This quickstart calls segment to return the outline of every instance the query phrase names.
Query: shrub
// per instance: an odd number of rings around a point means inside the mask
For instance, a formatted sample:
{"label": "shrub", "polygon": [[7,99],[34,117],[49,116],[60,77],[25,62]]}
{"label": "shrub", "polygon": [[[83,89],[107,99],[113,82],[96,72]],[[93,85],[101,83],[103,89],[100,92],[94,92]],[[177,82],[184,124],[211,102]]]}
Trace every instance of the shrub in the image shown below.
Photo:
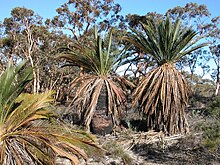
{"label": "shrub", "polygon": [[203,145],[213,151],[217,150],[220,146],[220,97],[218,96],[216,97],[214,97],[208,106],[205,110],[206,116],[207,114],[207,119],[205,123],[200,123],[197,127],[197,129],[203,132]]}

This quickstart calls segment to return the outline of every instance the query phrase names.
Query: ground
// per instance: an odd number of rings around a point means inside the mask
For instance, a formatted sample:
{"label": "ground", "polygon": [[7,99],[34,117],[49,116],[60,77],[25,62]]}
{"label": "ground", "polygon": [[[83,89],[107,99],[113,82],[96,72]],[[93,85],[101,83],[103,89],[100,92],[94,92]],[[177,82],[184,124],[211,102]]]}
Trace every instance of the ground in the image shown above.
{"label": "ground", "polygon": [[139,132],[129,129],[121,128],[112,134],[103,136],[97,136],[100,144],[103,148],[107,150],[106,154],[100,158],[90,158],[90,165],[119,165],[123,164],[127,165],[220,165],[220,149],[211,150],[203,145],[203,139],[202,132],[196,130],[196,126],[200,123],[204,123],[208,120],[202,116],[198,115],[194,115],[190,112],[188,112],[188,118],[190,126],[190,133],[187,135],[180,135],[166,136],[161,132],[147,131],[149,132]]}
{"label": "ground", "polygon": [[[213,150],[203,145],[203,132],[196,128],[200,124],[204,125],[209,124],[207,117],[201,114],[194,111],[187,111],[187,117],[189,122],[190,128],[190,133],[186,135],[180,135],[166,136],[161,132],[147,131],[137,131],[136,127],[126,128],[122,126],[116,128],[114,132],[110,134],[102,136],[97,135],[97,141],[102,148],[104,148],[103,155],[97,155],[95,154],[90,156],[88,164],[91,165],[157,165],[220,165],[220,148],[216,148]],[[83,161],[82,165],[86,163]]]}

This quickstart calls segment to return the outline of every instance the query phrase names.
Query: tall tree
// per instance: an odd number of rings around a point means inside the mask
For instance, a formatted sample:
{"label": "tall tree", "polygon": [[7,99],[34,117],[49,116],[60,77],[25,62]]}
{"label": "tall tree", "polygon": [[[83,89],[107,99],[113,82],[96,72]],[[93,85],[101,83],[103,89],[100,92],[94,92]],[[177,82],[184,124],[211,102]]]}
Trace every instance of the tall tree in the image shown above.
{"label": "tall tree", "polygon": [[208,26],[209,22],[207,21],[211,15],[209,11],[208,10],[207,6],[203,4],[199,5],[200,4],[189,2],[191,3],[188,3],[183,7],[178,6],[168,10],[165,15],[169,16],[174,20],[178,19],[179,17],[182,21],[183,26],[187,26],[188,27],[190,26],[195,30],[200,33],[200,36],[196,36],[199,37],[205,34],[206,31],[205,27]]}
{"label": "tall tree", "polygon": [[[65,87],[61,84],[67,73],[64,73],[68,70],[57,67],[60,65],[53,57],[56,52],[56,48],[65,44],[68,43],[70,44],[72,41],[67,35],[62,32],[52,28],[52,26],[44,25],[41,17],[35,14],[34,11],[24,8],[19,7],[12,10],[11,17],[5,19],[2,25],[2,28],[4,33],[1,39],[1,47],[2,55],[1,62],[4,63],[10,58],[13,58],[14,61],[18,61],[22,59],[26,59],[30,65],[34,68],[33,73],[34,77],[33,84],[32,88],[34,93],[35,93],[49,89],[57,91],[57,98],[59,94],[61,89]],[[51,75],[48,77],[49,73]]]}
{"label": "tall tree", "polygon": [[[113,0],[88,0],[90,1],[84,0],[70,0],[66,3],[65,3],[55,11],[57,11],[58,15],[51,20],[52,21],[48,20],[48,23],[52,23],[54,26],[66,29],[66,30],[70,30],[74,40],[78,40],[83,37],[87,35],[88,36],[92,34],[91,28],[92,30],[95,24],[97,27],[98,25],[99,29],[105,30],[108,29],[112,26],[118,26],[123,19],[123,16],[119,15],[119,13],[121,10],[121,6],[117,3],[115,4]],[[85,38],[80,41],[81,43]]]}
{"label": "tall tree", "polygon": [[212,55],[212,57],[216,66],[216,68],[215,68],[213,73],[212,74],[213,79],[216,81],[216,86],[215,95],[216,97],[219,93],[220,83],[220,44],[218,45],[210,46],[210,50]]}
{"label": "tall tree", "polygon": [[72,41],[67,35],[62,32],[57,30],[50,27],[40,26],[33,32],[38,36],[38,40],[37,51],[34,52],[34,58],[35,64],[37,68],[40,72],[36,72],[39,74],[38,77],[39,86],[38,90],[43,91],[48,90],[52,90],[56,91],[56,98],[61,97],[63,93],[61,91],[68,87],[69,83],[64,80],[66,76],[74,78],[78,71],[74,68],[62,68],[60,61],[55,59],[56,49],[61,46],[66,45],[66,43],[70,44],[73,42]]}
{"label": "tall tree", "polygon": [[4,20],[5,32],[10,43],[11,55],[10,53],[11,58],[17,58],[17,56],[24,59],[27,59],[30,63],[33,68],[34,83],[33,86],[33,92],[36,93],[38,88],[37,76],[39,71],[37,69],[34,60],[34,52],[36,51],[38,42],[38,37],[34,32],[38,27],[42,25],[42,18],[37,15],[34,14],[34,11],[25,8],[17,7],[18,8],[14,8],[11,12],[11,17],[9,18],[5,18]]}
{"label": "tall tree", "polygon": [[139,84],[133,94],[134,101],[134,105],[140,105],[146,117],[149,128],[158,130],[162,130],[166,133],[171,134],[188,132],[188,124],[185,115],[185,109],[188,99],[188,88],[186,82],[180,73],[176,68],[176,62],[189,53],[204,46],[204,44],[199,44],[194,46],[195,42],[193,42],[197,34],[195,31],[189,28],[182,27],[180,19],[178,19],[173,23],[171,19],[167,16],[166,20],[163,20],[158,23],[153,20],[155,19],[148,19],[146,23],[140,22],[140,23],[145,33],[132,29],[133,33],[129,34],[124,39],[137,47],[150,56],[156,61],[157,67],[148,72]]}
{"label": "tall tree", "polygon": [[211,43],[209,49],[210,47],[211,57],[214,62],[215,66],[216,67],[212,70],[214,71],[212,74],[213,79],[216,81],[216,88],[215,95],[217,95],[219,94],[220,78],[220,45],[220,16],[216,16],[218,17],[214,17],[211,21],[211,23],[209,27],[210,33],[210,37],[209,35],[208,39]]}

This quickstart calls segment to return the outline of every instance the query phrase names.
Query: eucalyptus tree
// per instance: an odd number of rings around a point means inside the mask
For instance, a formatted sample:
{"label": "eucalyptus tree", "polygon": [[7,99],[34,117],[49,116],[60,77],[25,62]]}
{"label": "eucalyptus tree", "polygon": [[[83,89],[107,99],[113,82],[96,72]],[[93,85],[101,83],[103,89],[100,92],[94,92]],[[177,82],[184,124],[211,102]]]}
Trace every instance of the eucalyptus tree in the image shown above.
{"label": "eucalyptus tree", "polygon": [[210,50],[211,50],[212,57],[216,66],[216,68],[214,68],[214,72],[212,74],[213,79],[217,82],[216,83],[215,96],[219,95],[220,81],[220,44],[216,45],[214,45],[210,46]]}
{"label": "eucalyptus tree", "polygon": [[116,123],[116,121],[120,116],[122,112],[122,109],[126,102],[126,94],[125,96],[126,85],[131,86],[133,85],[124,78],[119,76],[115,73],[115,69],[117,68],[120,63],[121,59],[121,50],[112,46],[112,38],[113,34],[112,33],[113,29],[111,29],[105,39],[103,39],[98,35],[97,28],[95,31],[94,40],[91,40],[90,45],[84,45],[80,43],[76,43],[73,49],[65,48],[59,49],[59,58],[64,58],[68,60],[73,66],[81,66],[85,68],[86,74],[78,77],[73,81],[72,87],[77,87],[79,84],[75,97],[72,102],[79,108],[82,115],[83,124],[85,125],[87,130],[90,130],[90,124],[92,119],[94,115],[97,110],[97,104],[101,94],[104,93],[106,96],[106,110],[102,109],[106,116],[111,116],[114,124]]}
{"label": "eucalyptus tree", "polygon": [[52,90],[56,91],[56,99],[58,99],[58,101],[62,101],[61,100],[57,98],[61,98],[64,93],[60,92],[64,90],[64,88],[68,88],[69,84],[66,80],[70,75],[74,78],[78,71],[74,68],[63,68],[61,64],[60,65],[60,60],[55,59],[56,49],[61,46],[65,45],[66,43],[71,44],[72,40],[67,35],[62,32],[57,30],[50,27],[41,26],[36,29],[35,33],[39,40],[37,50],[34,54],[34,59],[36,67],[39,72],[37,72],[38,74],[38,81],[39,85],[38,87],[38,91]]}
{"label": "eucalyptus tree", "polygon": [[214,61],[215,67],[213,68],[212,77],[216,82],[216,86],[215,95],[217,95],[219,94],[220,78],[220,46],[220,16],[217,16],[211,20],[211,23],[209,27],[210,31],[210,36],[208,37],[208,41],[211,43],[209,47],[211,54],[211,59]]}
{"label": "eucalyptus tree", "polygon": [[65,75],[66,70],[57,67],[59,64],[53,57],[56,51],[56,47],[63,45],[67,43],[71,43],[71,39],[67,35],[60,31],[53,29],[49,26],[43,23],[43,18],[34,13],[34,11],[24,8],[18,7],[11,10],[11,17],[4,19],[2,26],[3,32],[1,48],[3,58],[1,58],[2,64],[10,58],[17,62],[23,59],[26,59],[29,65],[33,67],[33,84],[31,87],[34,93],[48,89],[52,89],[56,91],[59,96],[59,91],[62,87],[61,84]]}
{"label": "eucalyptus tree", "polygon": [[201,35],[205,33],[205,29],[204,29],[208,24],[209,22],[207,21],[211,15],[206,5],[202,4],[199,4],[191,2],[189,3],[187,3],[184,7],[178,6],[168,10],[165,15],[170,16],[173,20],[177,20],[175,19],[179,18],[182,20],[182,24],[189,27],[190,26],[192,26],[192,28],[200,33]]}
{"label": "eucalyptus tree", "polygon": [[11,17],[7,18],[5,18],[3,24],[5,27],[5,32],[6,36],[10,42],[10,47],[8,47],[10,50],[10,57],[14,59],[17,58],[24,59],[28,60],[33,68],[33,77],[34,75],[33,82],[33,92],[36,93],[39,84],[37,80],[38,78],[38,73],[37,67],[35,64],[34,57],[34,53],[37,51],[38,47],[38,39],[39,39],[35,32],[39,26],[42,26],[42,18],[34,13],[34,11],[27,9],[23,7],[17,7],[11,10]]}
{"label": "eucalyptus tree", "polygon": [[150,55],[156,62],[156,67],[151,70],[143,77],[133,93],[134,105],[140,105],[141,109],[146,116],[148,126],[151,129],[161,130],[168,134],[183,133],[188,132],[188,123],[184,112],[188,101],[188,90],[187,83],[176,67],[176,63],[183,57],[192,52],[204,46],[206,44],[201,44],[195,45],[194,40],[197,34],[194,30],[182,26],[179,18],[173,23],[169,17],[165,18],[167,19],[157,22],[153,19],[149,19],[144,23],[140,21],[143,31],[132,29],[132,33],[129,33],[124,39],[138,48],[146,54]]}
{"label": "eucalyptus tree", "polygon": [[122,25],[123,17],[123,16],[118,14],[121,10],[121,6],[119,4],[115,3],[114,4],[114,0],[89,0],[91,1],[83,0],[68,0],[68,2],[64,4],[60,7],[56,9],[58,15],[56,16],[51,20],[48,19],[47,22],[48,24],[52,24],[54,27],[61,28],[65,30],[69,30],[74,40],[82,40],[79,42],[83,42],[86,38],[83,36],[88,36],[92,34],[91,28],[92,30],[94,25],[95,25],[99,27],[99,29],[106,30],[113,26],[117,26]]}

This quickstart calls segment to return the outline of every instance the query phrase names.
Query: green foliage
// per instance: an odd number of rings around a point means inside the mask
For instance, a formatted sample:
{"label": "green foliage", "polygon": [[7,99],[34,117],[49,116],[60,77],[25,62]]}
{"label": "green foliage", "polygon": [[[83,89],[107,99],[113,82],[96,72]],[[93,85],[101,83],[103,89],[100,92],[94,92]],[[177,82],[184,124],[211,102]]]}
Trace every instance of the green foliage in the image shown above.
{"label": "green foliage", "polygon": [[219,148],[220,146],[220,122],[218,121],[214,121],[216,122],[210,123],[208,127],[203,128],[204,132],[203,138],[204,137],[203,143],[204,145],[212,150],[215,150]]}
{"label": "green foliage", "polygon": [[201,123],[196,126],[196,130],[198,131],[202,131],[203,133],[203,135],[202,144],[209,149],[213,151],[215,151],[219,149],[220,147],[220,125],[219,118],[217,119],[213,119],[213,118],[209,120],[208,119],[205,123]]}
{"label": "green foliage", "polygon": [[79,164],[79,156],[87,160],[87,155],[84,149],[88,151],[92,148],[98,149],[92,137],[84,132],[64,128],[63,124],[53,119],[55,114],[49,109],[50,105],[54,100],[52,91],[48,91],[40,94],[20,94],[27,84],[32,78],[32,73],[31,68],[23,69],[25,63],[23,62],[16,66],[14,66],[12,61],[10,61],[6,70],[0,75],[0,100],[1,106],[0,117],[1,121],[0,126],[0,164],[4,165],[9,164],[53,164],[57,156],[67,158],[74,164]]}
{"label": "green foliage", "polygon": [[220,96],[215,96],[217,97],[214,97],[210,105],[209,106],[206,111],[208,114],[209,115],[212,117],[217,118],[215,119],[220,119]]}
{"label": "green foliage", "polygon": [[5,71],[1,74],[0,79],[0,125],[4,123],[8,116],[13,111],[13,107],[15,102],[15,100],[23,90],[27,84],[28,82],[32,80],[32,69],[30,68],[26,69],[22,72],[21,72],[25,64],[25,62],[24,61],[19,64],[18,66],[14,66],[12,59],[11,61],[9,61],[8,65]]}
{"label": "green foliage", "polygon": [[146,23],[140,22],[141,26],[144,31],[144,33],[138,31],[134,29],[130,29],[134,32],[133,33],[124,38],[126,40],[137,47],[141,49],[141,51],[142,51],[151,56],[157,61],[158,65],[161,65],[165,63],[170,62],[174,63],[178,61],[184,56],[208,44],[201,44],[195,45],[196,41],[192,41],[197,34],[195,31],[190,28],[182,28],[180,19],[177,19],[173,24],[169,17],[167,17],[166,20],[162,20],[158,23],[156,22],[152,19],[148,19]]}
{"label": "green foliage", "polygon": [[94,36],[94,40],[91,40],[90,45],[84,45],[80,43],[77,42],[73,45],[73,49],[68,48],[66,47],[62,47],[58,49],[58,54],[59,52],[58,58],[64,58],[70,61],[72,65],[82,67],[89,72],[91,72],[94,74],[101,76],[107,76],[111,74],[117,66],[121,59],[119,55],[121,54],[121,51],[117,49],[112,49],[112,30],[114,29],[111,29],[105,39],[103,39],[98,35],[98,31],[95,27]]}
{"label": "green foliage", "polygon": [[208,106],[205,110],[205,112],[207,116],[208,120],[204,123],[202,123],[197,126],[197,129],[203,132],[203,145],[214,151],[220,148],[220,97],[218,96],[216,97],[214,97],[210,104]]}

